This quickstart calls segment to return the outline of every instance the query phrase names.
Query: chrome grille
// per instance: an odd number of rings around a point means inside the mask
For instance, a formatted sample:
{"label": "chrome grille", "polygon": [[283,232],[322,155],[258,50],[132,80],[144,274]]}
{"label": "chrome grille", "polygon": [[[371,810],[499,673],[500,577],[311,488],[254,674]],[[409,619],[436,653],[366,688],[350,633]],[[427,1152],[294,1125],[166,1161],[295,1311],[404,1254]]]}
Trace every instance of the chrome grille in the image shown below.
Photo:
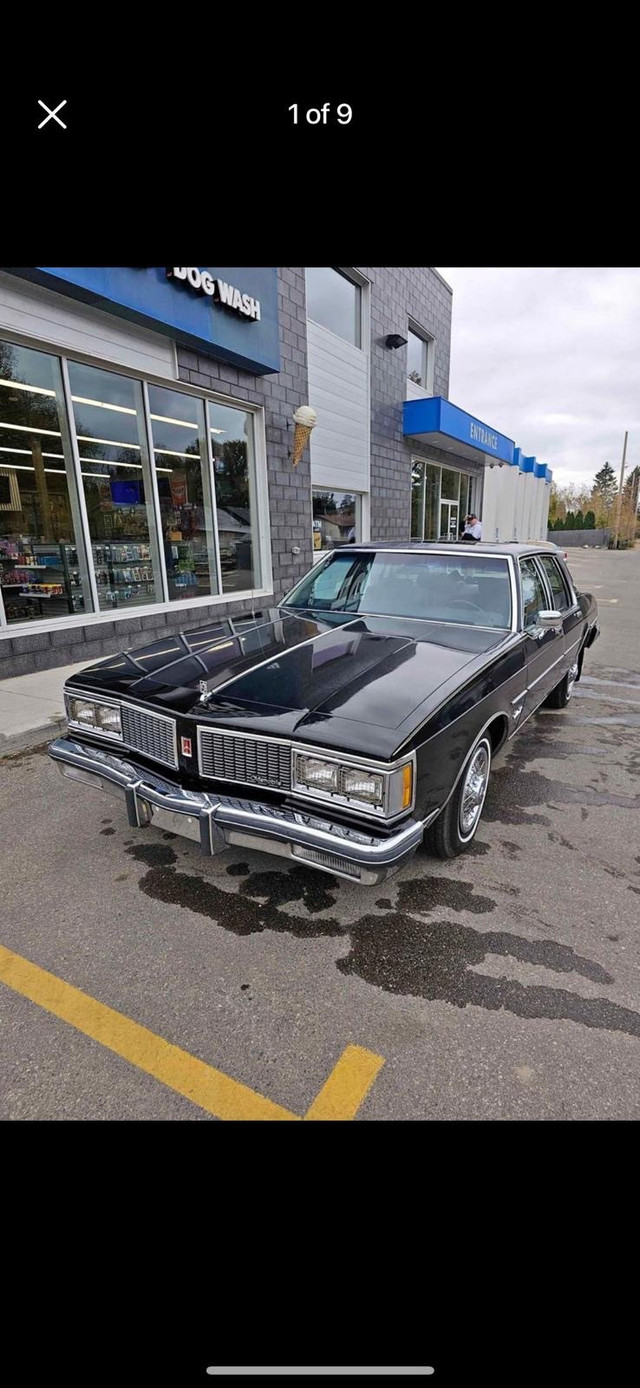
{"label": "chrome grille", "polygon": [[215,779],[287,790],[291,789],[291,750],[289,744],[273,739],[264,739],[240,736],[202,727],[198,731],[200,772],[203,776]]}
{"label": "chrome grille", "polygon": [[176,725],[174,719],[127,704],[122,704],[121,709],[122,734],[124,743],[156,761],[172,767],[177,767],[176,736]]}

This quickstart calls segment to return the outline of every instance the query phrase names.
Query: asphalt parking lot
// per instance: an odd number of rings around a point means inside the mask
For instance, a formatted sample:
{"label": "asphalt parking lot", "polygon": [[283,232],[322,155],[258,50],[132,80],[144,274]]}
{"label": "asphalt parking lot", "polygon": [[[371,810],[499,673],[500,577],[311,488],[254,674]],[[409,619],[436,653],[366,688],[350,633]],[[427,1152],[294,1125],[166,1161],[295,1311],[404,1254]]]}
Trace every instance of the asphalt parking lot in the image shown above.
{"label": "asphalt parking lot", "polygon": [[[420,854],[395,879],[368,889],[243,849],[206,861],[191,843],[153,829],[133,832],[118,801],[63,780],[42,750],[1,761],[2,923],[0,938],[14,982],[1,988],[0,1117],[12,1119],[211,1119],[222,1110],[202,1101],[210,1073],[230,1077],[247,1104],[220,1116],[308,1116],[371,1119],[620,1119],[640,1116],[640,551],[634,552],[575,551],[568,559],[577,584],[598,598],[602,635],[586,658],[584,675],[567,710],[536,714],[496,761],[479,831],[469,853],[447,864]],[[344,1054],[347,1100],[334,1111],[308,1113]],[[47,1008],[47,973],[59,980],[60,1007]],[[93,999],[95,1024],[88,1034],[81,1019]],[[162,1055],[155,1070],[143,1061],[151,1053]],[[251,1094],[268,1105],[254,1113]],[[172,1087],[172,1074],[188,1076]]]}

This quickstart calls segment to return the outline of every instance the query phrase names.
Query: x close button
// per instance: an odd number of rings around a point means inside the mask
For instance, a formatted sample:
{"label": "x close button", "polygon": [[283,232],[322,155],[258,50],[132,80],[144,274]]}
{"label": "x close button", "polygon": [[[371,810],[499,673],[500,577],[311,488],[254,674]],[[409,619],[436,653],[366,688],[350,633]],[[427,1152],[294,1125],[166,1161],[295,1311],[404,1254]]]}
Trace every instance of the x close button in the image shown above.
{"label": "x close button", "polygon": [[38,105],[48,113],[45,118],[38,126],[39,130],[49,123],[52,119],[66,131],[67,125],[62,121],[57,113],[68,103],[66,99],[62,101],[53,109],[49,108],[42,100],[38,99]]}

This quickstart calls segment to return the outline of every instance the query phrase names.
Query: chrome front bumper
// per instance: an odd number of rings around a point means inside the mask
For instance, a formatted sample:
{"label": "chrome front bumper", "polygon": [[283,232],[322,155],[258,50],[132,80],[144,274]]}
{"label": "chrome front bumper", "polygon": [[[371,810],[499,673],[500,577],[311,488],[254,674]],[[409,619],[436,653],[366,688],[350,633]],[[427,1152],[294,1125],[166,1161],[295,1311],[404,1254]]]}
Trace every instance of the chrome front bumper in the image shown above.
{"label": "chrome front bumper", "polygon": [[311,813],[228,796],[189,791],[124,758],[93,747],[89,748],[68,737],[53,741],[47,750],[65,776],[124,797],[131,826],[141,828],[150,824],[194,840],[209,857],[235,845],[278,855],[369,885],[377,884],[396,871],[412,856],[423,837],[427,821],[408,820],[397,832],[385,837],[337,824]]}

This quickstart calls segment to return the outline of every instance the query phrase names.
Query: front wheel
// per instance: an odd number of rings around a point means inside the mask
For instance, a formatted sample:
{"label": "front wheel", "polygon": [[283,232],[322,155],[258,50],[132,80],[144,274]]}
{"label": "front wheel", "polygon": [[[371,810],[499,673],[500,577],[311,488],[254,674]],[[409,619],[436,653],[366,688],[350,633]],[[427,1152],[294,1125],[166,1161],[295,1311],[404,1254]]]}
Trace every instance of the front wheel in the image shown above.
{"label": "front wheel", "polygon": [[491,765],[491,742],[485,734],[478,742],[470,755],[459,783],[443,811],[425,833],[424,843],[427,851],[443,859],[453,858],[466,850],[475,835],[481,816],[489,781]]}
{"label": "front wheel", "polygon": [[572,696],[574,686],[578,672],[578,663],[576,662],[570,668],[567,673],[547,698],[546,702],[546,706],[550,708],[561,709],[565,708],[568,704]]}

